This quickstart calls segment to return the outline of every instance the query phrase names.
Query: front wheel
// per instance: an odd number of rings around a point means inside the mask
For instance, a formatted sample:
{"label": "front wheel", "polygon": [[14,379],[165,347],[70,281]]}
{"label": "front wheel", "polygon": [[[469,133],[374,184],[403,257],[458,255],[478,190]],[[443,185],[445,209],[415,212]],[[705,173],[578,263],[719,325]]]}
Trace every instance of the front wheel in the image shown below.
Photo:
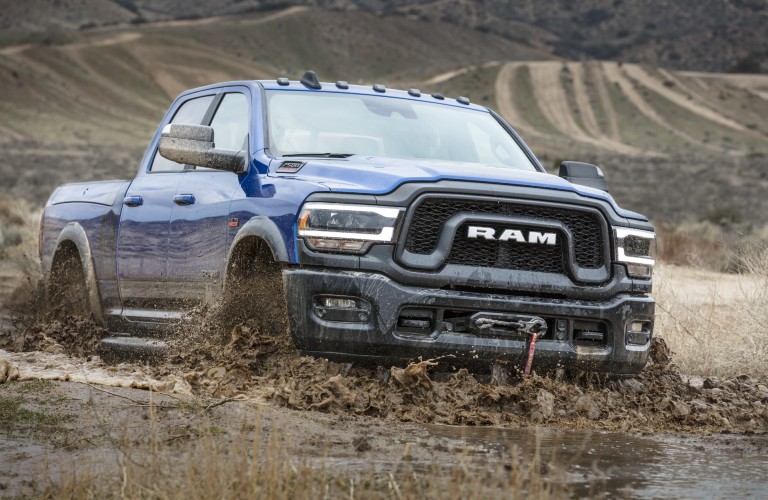
{"label": "front wheel", "polygon": [[267,245],[263,242],[257,242],[251,251],[236,255],[230,265],[221,312],[225,325],[230,328],[246,322],[258,328],[260,333],[275,336],[286,335],[289,331],[286,299],[283,286],[282,267],[273,257]]}

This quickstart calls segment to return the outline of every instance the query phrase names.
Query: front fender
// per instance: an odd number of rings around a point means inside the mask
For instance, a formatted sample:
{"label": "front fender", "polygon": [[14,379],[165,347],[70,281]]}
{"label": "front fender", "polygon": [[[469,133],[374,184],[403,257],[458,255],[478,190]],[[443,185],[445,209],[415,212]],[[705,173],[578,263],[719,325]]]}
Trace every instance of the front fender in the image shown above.
{"label": "front fender", "polygon": [[233,251],[241,240],[250,237],[259,237],[267,243],[276,262],[289,262],[289,258],[287,248],[281,232],[278,227],[271,219],[261,216],[254,216],[240,229],[232,243],[229,250],[227,260],[229,262]]}

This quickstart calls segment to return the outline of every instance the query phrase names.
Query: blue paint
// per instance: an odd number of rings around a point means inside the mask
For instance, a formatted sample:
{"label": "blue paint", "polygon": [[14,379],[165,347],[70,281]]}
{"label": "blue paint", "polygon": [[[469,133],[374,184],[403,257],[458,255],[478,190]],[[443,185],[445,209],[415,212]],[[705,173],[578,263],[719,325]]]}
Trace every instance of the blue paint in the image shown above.
{"label": "blue paint", "polygon": [[[452,99],[439,100],[427,95],[415,97],[404,91],[386,89],[385,93],[376,92],[370,87],[350,86],[349,90],[340,90],[331,83],[318,90],[308,89],[295,81],[284,87],[273,81],[240,81],[207,86],[183,92],[172,104],[151,140],[133,181],[85,183],[62,186],[53,193],[47,205],[41,243],[44,273],[49,273],[58,236],[64,226],[74,221],[80,223],[87,234],[104,307],[142,307],[168,309],[178,300],[196,301],[212,286],[220,288],[226,269],[226,259],[238,231],[254,217],[268,217],[277,227],[290,263],[298,263],[299,250],[296,237],[296,219],[301,206],[312,193],[329,192],[368,195],[386,195],[406,183],[435,183],[441,181],[463,181],[488,185],[490,195],[494,184],[563,192],[604,202],[622,218],[647,221],[642,215],[621,209],[607,193],[574,185],[558,177],[547,174],[536,158],[530,153],[538,172],[448,162],[355,156],[347,159],[306,159],[307,164],[296,174],[277,174],[276,169],[281,162],[268,154],[268,140],[266,136],[264,92],[311,92],[368,95],[383,99],[400,99],[453,107],[485,114],[491,112],[482,106],[461,104]],[[248,169],[242,174],[220,171],[149,172],[162,131],[185,101],[204,96],[216,96],[229,92],[240,92],[247,97],[250,109]],[[141,206],[125,206],[124,196],[141,196]],[[527,152],[531,152],[510,126],[503,124]],[[195,203],[174,204],[174,198],[183,195]],[[239,219],[238,227],[228,227],[230,217]]]}

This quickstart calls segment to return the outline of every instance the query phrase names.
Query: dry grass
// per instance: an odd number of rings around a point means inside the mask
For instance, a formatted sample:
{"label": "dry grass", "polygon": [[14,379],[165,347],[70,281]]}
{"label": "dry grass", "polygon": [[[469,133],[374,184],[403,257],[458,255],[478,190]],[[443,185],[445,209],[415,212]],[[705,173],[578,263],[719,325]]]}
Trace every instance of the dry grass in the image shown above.
{"label": "dry grass", "polygon": [[20,270],[24,276],[35,278],[39,275],[39,262],[37,250],[38,228],[41,209],[33,210],[25,199],[14,199],[7,197],[0,197],[0,260],[7,260]]}
{"label": "dry grass", "polygon": [[280,430],[273,428],[263,432],[258,416],[254,416],[255,426],[246,426],[230,435],[228,431],[211,426],[202,426],[193,440],[180,443],[162,438],[158,430],[157,414],[152,414],[149,439],[141,445],[122,445],[119,450],[118,465],[111,470],[102,463],[74,462],[52,474],[46,471],[44,498],[153,498],[176,499],[239,498],[393,498],[397,499],[434,498],[446,499],[485,498],[569,498],[573,493],[566,484],[565,476],[541,458],[538,448],[530,457],[523,458],[516,447],[506,456],[482,463],[464,452],[457,452],[453,463],[413,464],[406,443],[401,461],[393,464],[371,462],[365,470],[356,472],[343,464],[321,457],[298,458],[290,452],[292,447]]}
{"label": "dry grass", "polygon": [[751,272],[750,263],[754,264],[754,258],[761,248],[768,248],[768,226],[741,221],[737,210],[726,209],[712,210],[708,217],[697,222],[687,222],[672,224],[666,223],[656,224],[656,230],[659,242],[658,256],[665,263],[724,272]]}
{"label": "dry grass", "polygon": [[705,376],[729,376],[746,375],[764,377],[768,376],[768,289],[768,249],[756,247],[750,252],[744,253],[740,259],[744,272],[737,274],[723,274],[691,267],[661,266],[656,275],[654,287],[657,305],[656,332],[665,338],[675,354],[675,360],[685,374]]}

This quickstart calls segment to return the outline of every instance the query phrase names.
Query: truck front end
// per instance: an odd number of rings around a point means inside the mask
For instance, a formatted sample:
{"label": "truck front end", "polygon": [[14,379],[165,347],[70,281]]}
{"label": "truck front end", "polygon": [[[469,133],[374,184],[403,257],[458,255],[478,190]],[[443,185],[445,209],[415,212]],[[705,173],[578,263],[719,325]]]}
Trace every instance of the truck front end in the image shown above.
{"label": "truck front end", "polygon": [[[620,209],[606,192],[575,184],[547,173],[515,132],[491,111],[466,103],[418,93],[348,88],[305,92],[267,92],[269,134],[274,175],[323,181],[329,191],[310,194],[297,213],[294,227],[296,263],[283,271],[291,329],[296,345],[303,353],[337,359],[365,359],[379,362],[442,357],[443,363],[455,366],[504,362],[520,366],[526,361],[532,325],[536,325],[536,368],[559,367],[622,374],[639,373],[648,359],[654,321],[654,302],[651,296],[654,230],[643,216]],[[292,108],[301,109],[301,120],[285,120]]]}

